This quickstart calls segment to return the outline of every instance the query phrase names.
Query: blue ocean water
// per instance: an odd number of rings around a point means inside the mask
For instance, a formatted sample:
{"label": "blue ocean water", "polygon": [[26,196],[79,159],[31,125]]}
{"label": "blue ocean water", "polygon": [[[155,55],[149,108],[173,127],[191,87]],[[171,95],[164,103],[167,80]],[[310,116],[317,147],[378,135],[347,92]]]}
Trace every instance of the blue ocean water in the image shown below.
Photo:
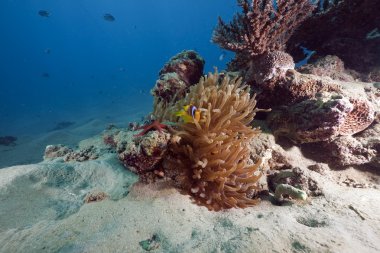
{"label": "blue ocean water", "polygon": [[[53,1],[41,0],[1,0],[0,8],[0,136],[11,135],[22,135],[47,131],[52,128],[59,122],[66,121],[75,122],[79,120],[107,117],[112,121],[116,115],[127,115],[137,110],[148,112],[151,108],[152,98],[149,92],[158,76],[159,70],[170,57],[185,49],[193,49],[199,52],[206,60],[205,72],[212,71],[214,66],[223,69],[231,56],[210,42],[212,31],[217,23],[217,17],[221,16],[225,20],[229,20],[238,8],[235,1],[225,0],[191,1],[179,0],[143,1],[121,0],[108,1],[104,0],[57,0]],[[114,22],[103,19],[105,14],[110,14],[115,18]],[[39,10],[47,10],[49,17],[39,15]],[[227,54],[222,61],[218,58],[222,54]]]}

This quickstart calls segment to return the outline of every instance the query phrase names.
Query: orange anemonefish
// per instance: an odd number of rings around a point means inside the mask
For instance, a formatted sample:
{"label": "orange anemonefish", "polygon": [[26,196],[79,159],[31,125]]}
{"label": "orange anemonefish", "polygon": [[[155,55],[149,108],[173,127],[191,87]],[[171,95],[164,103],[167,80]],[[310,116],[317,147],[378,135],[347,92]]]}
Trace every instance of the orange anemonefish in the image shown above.
{"label": "orange anemonefish", "polygon": [[190,104],[190,105],[183,106],[183,108],[182,110],[175,113],[175,115],[181,117],[184,121],[186,123],[194,123],[194,121],[195,121],[199,122],[201,114],[200,110],[195,106]]}

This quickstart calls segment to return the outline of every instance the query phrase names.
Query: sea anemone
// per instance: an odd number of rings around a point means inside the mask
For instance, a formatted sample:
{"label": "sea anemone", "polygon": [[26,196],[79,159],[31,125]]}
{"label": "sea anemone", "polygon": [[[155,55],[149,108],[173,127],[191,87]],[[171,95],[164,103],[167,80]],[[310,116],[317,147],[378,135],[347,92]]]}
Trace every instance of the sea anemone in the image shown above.
{"label": "sea anemone", "polygon": [[255,97],[250,96],[249,87],[243,85],[240,78],[231,79],[227,76],[223,77],[216,72],[200,79],[199,83],[191,87],[185,98],[174,102],[158,110],[159,104],[155,105],[155,117],[166,120],[173,121],[173,112],[188,104],[194,105],[201,110],[201,120],[186,123],[177,118],[177,126],[173,133],[171,142],[169,146],[169,154],[164,158],[163,165],[166,175],[172,177],[175,181],[186,193],[190,194],[194,202],[216,211],[236,207],[242,208],[256,204],[259,200],[251,198],[258,188],[257,182],[262,174],[257,171],[262,161],[252,161],[251,156],[250,141],[261,131],[250,126],[257,110]]}

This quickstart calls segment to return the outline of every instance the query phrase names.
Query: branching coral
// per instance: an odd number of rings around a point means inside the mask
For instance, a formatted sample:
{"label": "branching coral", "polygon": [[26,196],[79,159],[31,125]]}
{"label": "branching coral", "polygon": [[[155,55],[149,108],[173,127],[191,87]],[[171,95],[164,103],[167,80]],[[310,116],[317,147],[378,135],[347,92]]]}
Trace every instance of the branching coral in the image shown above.
{"label": "branching coral", "polygon": [[237,61],[247,61],[248,56],[253,57],[264,53],[278,50],[285,51],[286,43],[298,25],[304,21],[311,13],[315,6],[308,0],[278,0],[276,8],[271,0],[254,0],[250,3],[246,0],[239,0],[238,3],[242,8],[242,12],[235,15],[231,23],[227,25],[220,17],[218,25],[214,31],[212,40],[222,48],[236,52],[235,64],[242,65]]}
{"label": "branching coral", "polygon": [[169,112],[188,104],[192,104],[201,110],[202,114],[201,119],[192,123],[178,122],[178,126],[173,135],[170,147],[170,153],[163,162],[167,175],[171,175],[183,189],[189,193],[197,204],[206,206],[208,209],[217,211],[223,209],[235,207],[246,207],[254,204],[259,200],[249,198],[247,194],[251,195],[257,188],[256,184],[261,175],[256,173],[260,165],[260,160],[255,163],[250,159],[250,150],[249,141],[259,133],[258,129],[252,128],[250,124],[257,110],[255,108],[256,102],[254,97],[250,97],[249,88],[241,84],[241,79],[220,78],[219,74],[215,73],[201,79],[199,83],[191,88],[186,97],[181,100],[170,105],[162,115],[167,115],[171,118],[162,117],[167,120],[172,119]]}

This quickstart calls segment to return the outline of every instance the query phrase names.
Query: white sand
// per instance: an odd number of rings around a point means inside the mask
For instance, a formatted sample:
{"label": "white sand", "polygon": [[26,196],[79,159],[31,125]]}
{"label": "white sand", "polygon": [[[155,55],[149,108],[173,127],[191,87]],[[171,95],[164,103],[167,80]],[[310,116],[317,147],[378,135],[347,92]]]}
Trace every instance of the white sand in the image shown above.
{"label": "white sand", "polygon": [[[133,184],[137,178],[122,167],[112,155],[106,155],[103,159],[79,163],[77,162],[64,163],[58,160],[34,165],[18,166],[0,170],[0,252],[146,252],[139,243],[156,235],[157,248],[151,252],[380,252],[380,189],[357,189],[337,185],[330,177],[311,172],[322,188],[326,196],[311,199],[305,203],[296,203],[292,205],[277,206],[263,200],[259,205],[241,210],[236,209],[220,212],[209,212],[206,208],[193,205],[188,197],[179,193],[164,182],[151,185]],[[87,192],[105,192],[112,198],[101,202],[84,204],[83,199]]]}

